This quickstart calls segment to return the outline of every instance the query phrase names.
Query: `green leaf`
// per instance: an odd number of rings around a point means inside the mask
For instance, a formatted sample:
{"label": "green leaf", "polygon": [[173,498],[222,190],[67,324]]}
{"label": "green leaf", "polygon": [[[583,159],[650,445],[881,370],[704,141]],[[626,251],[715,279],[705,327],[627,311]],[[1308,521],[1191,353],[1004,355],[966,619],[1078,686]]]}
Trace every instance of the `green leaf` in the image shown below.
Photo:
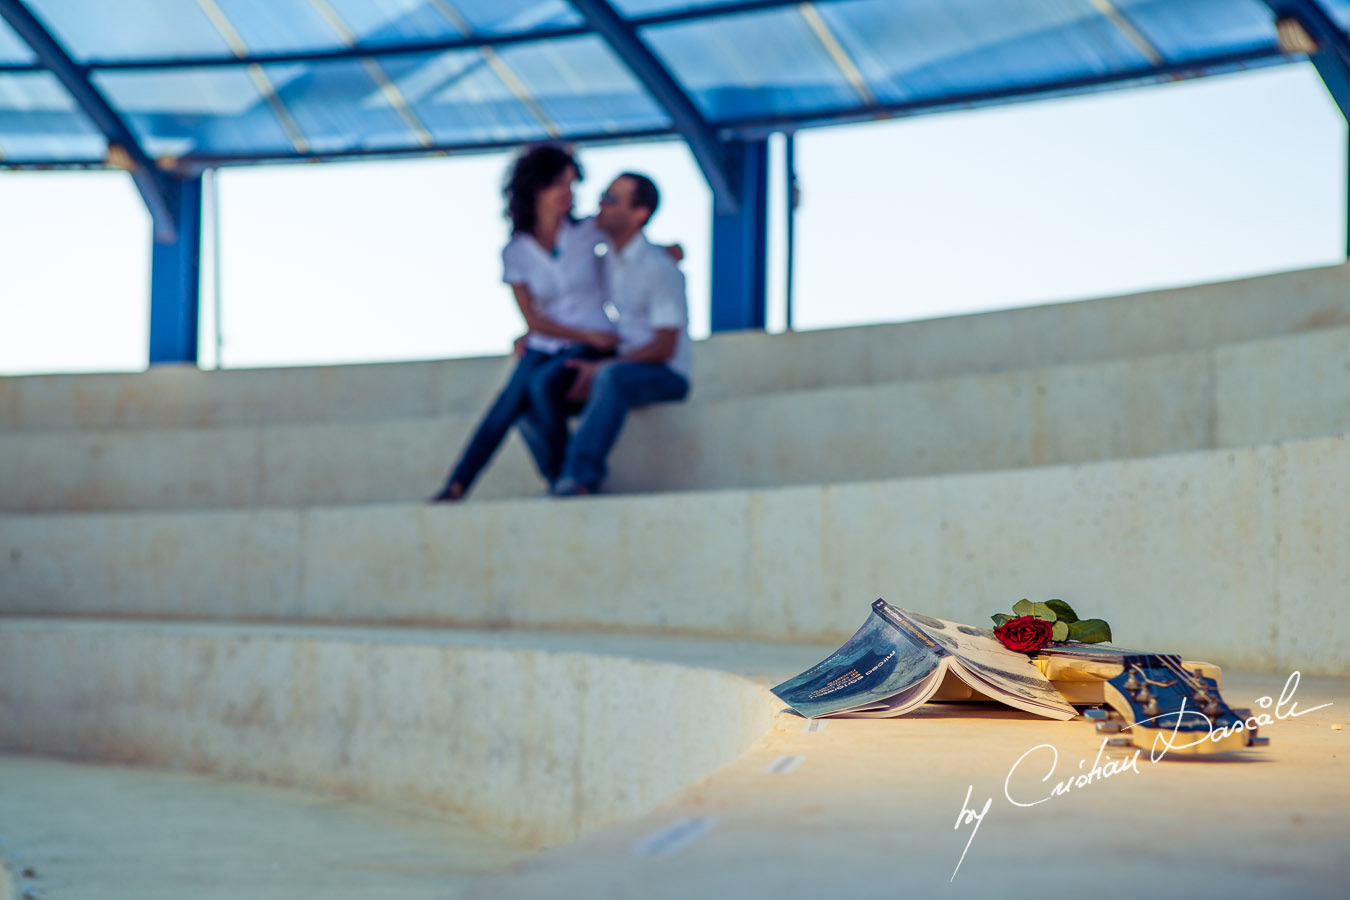
{"label": "green leaf", "polygon": [[1070,624],[1062,620],[1054,623],[1051,640],[1059,642],[1067,640],[1070,632]]}
{"label": "green leaf", "polygon": [[1103,619],[1086,619],[1069,624],[1069,639],[1086,643],[1095,643],[1108,641],[1112,639],[1110,627]]}
{"label": "green leaf", "polygon": [[1017,603],[1013,605],[1012,610],[1015,616],[1031,615],[1034,604],[1029,600],[1024,598]]}
{"label": "green leaf", "polygon": [[1042,603],[1033,603],[1031,611],[1029,614],[1036,618],[1053,623],[1057,620],[1056,612],[1046,604]]}
{"label": "green leaf", "polygon": [[996,627],[999,627],[1011,620],[1012,617],[1005,614],[996,614],[991,617]]}
{"label": "green leaf", "polygon": [[1059,599],[1052,599],[1045,602],[1045,605],[1052,609],[1057,615],[1058,620],[1068,623],[1073,623],[1080,620],[1070,605],[1064,601]]}

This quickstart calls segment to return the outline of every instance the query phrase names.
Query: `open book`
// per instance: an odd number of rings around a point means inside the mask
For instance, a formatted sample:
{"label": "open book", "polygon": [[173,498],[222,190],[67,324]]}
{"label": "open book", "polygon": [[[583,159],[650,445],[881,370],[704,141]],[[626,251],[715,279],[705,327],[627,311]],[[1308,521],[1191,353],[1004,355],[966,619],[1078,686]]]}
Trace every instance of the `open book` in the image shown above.
{"label": "open book", "polygon": [[829,658],[774,688],[772,692],[800,714],[809,717],[840,715],[875,717],[901,716],[931,699],[949,673],[967,683],[974,691],[1022,710],[1055,719],[1068,720],[1077,714],[1026,654],[1006,649],[989,629],[967,626],[900,610],[878,598],[862,628]]}

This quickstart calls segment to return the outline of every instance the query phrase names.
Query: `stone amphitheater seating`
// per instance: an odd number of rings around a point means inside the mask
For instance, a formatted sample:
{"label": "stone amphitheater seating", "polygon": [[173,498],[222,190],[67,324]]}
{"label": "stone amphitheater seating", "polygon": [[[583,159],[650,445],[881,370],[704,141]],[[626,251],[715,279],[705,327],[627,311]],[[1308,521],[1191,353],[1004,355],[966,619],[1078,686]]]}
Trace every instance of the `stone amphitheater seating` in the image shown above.
{"label": "stone amphitheater seating", "polygon": [[[1186,289],[918,323],[785,335],[721,335],[698,346],[695,394],[689,403],[635,414],[615,456],[612,497],[548,501],[513,440],[466,504],[423,505],[506,369],[504,359],[221,373],[162,368],[143,375],[10,377],[0,388],[0,749],[152,764],[294,783],[355,796],[464,812],[543,847],[642,811],[736,757],[767,727],[777,707],[765,685],[808,664],[859,624],[874,597],[973,623],[1023,597],[1068,597],[1141,645],[1170,641],[1224,666],[1346,677],[1350,622],[1339,600],[1350,586],[1350,265]],[[682,715],[697,723],[684,743],[657,738],[656,715]],[[531,798],[561,783],[558,797],[522,806],[522,784]]]}

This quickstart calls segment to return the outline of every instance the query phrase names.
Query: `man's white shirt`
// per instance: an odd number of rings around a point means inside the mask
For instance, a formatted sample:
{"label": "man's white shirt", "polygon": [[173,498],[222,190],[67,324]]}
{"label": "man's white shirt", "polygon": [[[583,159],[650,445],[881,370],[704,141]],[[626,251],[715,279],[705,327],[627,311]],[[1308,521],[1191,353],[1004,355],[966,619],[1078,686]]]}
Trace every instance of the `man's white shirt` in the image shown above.
{"label": "man's white shirt", "polygon": [[687,333],[688,315],[684,275],[666,251],[648,242],[643,234],[638,233],[618,252],[611,248],[605,256],[610,298],[617,312],[618,354],[623,355],[647,345],[654,339],[657,329],[671,328],[678,329],[676,348],[665,365],[689,381],[692,370],[692,346]]}

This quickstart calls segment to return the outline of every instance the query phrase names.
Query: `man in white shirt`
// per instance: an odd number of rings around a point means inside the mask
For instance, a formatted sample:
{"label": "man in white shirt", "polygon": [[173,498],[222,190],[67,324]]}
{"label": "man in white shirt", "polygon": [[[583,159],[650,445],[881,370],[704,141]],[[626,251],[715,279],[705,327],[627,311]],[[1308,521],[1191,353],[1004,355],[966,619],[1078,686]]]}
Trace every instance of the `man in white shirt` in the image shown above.
{"label": "man in white shirt", "polygon": [[[619,340],[616,357],[595,361],[576,359],[566,361],[578,374],[569,396],[588,396],[574,435],[567,446],[562,472],[551,491],[559,497],[594,493],[607,475],[606,461],[630,409],[648,404],[683,400],[688,393],[693,351],[687,333],[688,318],[684,276],[666,251],[649,243],[642,231],[659,204],[659,193],[649,177],[627,172],[616,179],[602,197],[596,224],[608,236],[609,248],[605,258],[611,301],[616,309]],[[532,384],[532,402],[560,402],[545,380]]]}

